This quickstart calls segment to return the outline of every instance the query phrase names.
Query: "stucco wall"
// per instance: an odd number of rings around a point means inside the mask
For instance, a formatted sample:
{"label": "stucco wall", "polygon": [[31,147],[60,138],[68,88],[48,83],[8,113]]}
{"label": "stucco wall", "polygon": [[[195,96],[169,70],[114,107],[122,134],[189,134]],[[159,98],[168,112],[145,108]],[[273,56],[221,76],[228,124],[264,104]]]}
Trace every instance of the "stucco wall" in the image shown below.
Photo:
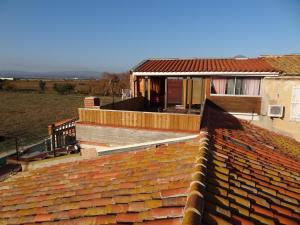
{"label": "stucco wall", "polygon": [[[279,132],[286,135],[290,136],[300,141],[300,121],[296,122],[291,120],[290,113],[292,93],[294,85],[300,86],[300,76],[297,78],[264,78],[262,85],[262,104],[260,120],[256,122],[254,120],[253,123],[254,123],[268,129]],[[267,116],[268,109],[268,105],[274,105],[284,105],[285,109],[283,118],[275,118],[271,119],[271,118]]]}

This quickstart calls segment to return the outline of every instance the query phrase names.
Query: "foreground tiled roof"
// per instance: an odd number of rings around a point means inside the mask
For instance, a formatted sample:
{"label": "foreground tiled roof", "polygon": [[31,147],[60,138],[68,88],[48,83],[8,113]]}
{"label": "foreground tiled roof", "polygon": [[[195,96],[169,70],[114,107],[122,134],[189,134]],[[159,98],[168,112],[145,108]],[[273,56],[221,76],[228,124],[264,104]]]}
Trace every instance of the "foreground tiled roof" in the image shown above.
{"label": "foreground tiled roof", "polygon": [[59,221],[63,224],[129,224],[146,222],[143,224],[181,224],[187,199],[190,185],[196,176],[191,176],[199,169],[196,162],[201,162],[202,158],[197,159],[202,153],[199,142],[193,142],[179,143],[146,150],[119,153],[103,156],[95,160],[85,160],[57,165],[22,173],[0,184],[0,224],[19,224],[36,222],[55,223]]}
{"label": "foreground tiled roof", "polygon": [[[204,213],[203,223],[209,224],[299,224],[300,220],[300,162],[296,155],[299,156],[300,148],[299,143],[293,142],[289,139],[279,135],[273,138],[273,133],[254,126],[246,122],[238,120],[228,114],[224,114],[216,109],[207,107],[205,126],[209,131],[210,143],[210,151],[212,155],[208,162],[205,199],[204,204]],[[286,152],[285,145],[293,145],[293,151]],[[277,142],[274,141],[276,137],[281,139]]]}
{"label": "foreground tiled roof", "polygon": [[205,108],[200,137],[191,141],[160,146],[144,150],[109,154],[93,160],[84,160],[56,165],[21,173],[5,181],[0,183],[0,224],[18,224],[31,223],[54,224],[180,224],[188,225],[207,224],[300,224],[300,178],[299,143],[280,135],[267,131],[235,118],[210,105]]}
{"label": "foreground tiled roof", "polygon": [[300,55],[285,55],[281,56],[275,56],[263,57],[265,61],[269,63],[275,68],[278,70],[283,71],[284,74],[289,75],[300,75]]}
{"label": "foreground tiled roof", "polygon": [[155,59],[147,60],[137,67],[133,72],[278,72],[270,64],[259,58],[236,59],[234,58],[227,58],[223,59]]}

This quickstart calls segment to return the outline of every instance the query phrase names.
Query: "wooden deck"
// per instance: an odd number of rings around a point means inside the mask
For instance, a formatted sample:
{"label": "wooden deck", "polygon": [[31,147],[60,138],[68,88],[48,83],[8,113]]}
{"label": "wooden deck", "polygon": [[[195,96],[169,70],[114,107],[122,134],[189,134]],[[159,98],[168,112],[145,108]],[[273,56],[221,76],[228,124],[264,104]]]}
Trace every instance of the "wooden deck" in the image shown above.
{"label": "wooden deck", "polygon": [[201,118],[199,115],[186,114],[168,113],[144,112],[132,111],[110,110],[103,109],[99,109],[79,108],[79,122],[83,123],[87,123],[99,125],[113,126],[135,128],[149,129],[166,130],[181,131],[196,132],[200,130],[200,126]]}

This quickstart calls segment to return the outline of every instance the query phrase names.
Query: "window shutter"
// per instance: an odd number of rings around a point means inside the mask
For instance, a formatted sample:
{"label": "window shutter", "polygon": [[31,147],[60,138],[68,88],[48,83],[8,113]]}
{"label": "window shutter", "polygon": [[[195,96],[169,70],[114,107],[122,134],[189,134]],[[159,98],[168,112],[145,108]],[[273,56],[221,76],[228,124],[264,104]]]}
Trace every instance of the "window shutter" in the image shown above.
{"label": "window shutter", "polygon": [[291,102],[291,120],[295,120],[300,121],[300,86],[297,86],[293,88],[293,90]]}

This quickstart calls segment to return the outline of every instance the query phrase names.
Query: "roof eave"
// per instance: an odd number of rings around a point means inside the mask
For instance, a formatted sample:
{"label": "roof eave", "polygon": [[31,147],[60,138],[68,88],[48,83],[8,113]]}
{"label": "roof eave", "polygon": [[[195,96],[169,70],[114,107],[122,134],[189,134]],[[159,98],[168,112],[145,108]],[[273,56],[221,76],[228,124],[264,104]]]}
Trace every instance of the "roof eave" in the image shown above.
{"label": "roof eave", "polygon": [[143,60],[139,63],[130,69],[130,73],[132,74],[136,72],[135,71],[136,69],[147,61],[151,59],[146,59],[144,60]]}
{"label": "roof eave", "polygon": [[246,76],[253,76],[268,77],[279,76],[280,73],[278,72],[231,72],[225,71],[227,72],[218,71],[206,72],[208,71],[190,72],[134,72],[133,70],[132,74],[136,76]]}

